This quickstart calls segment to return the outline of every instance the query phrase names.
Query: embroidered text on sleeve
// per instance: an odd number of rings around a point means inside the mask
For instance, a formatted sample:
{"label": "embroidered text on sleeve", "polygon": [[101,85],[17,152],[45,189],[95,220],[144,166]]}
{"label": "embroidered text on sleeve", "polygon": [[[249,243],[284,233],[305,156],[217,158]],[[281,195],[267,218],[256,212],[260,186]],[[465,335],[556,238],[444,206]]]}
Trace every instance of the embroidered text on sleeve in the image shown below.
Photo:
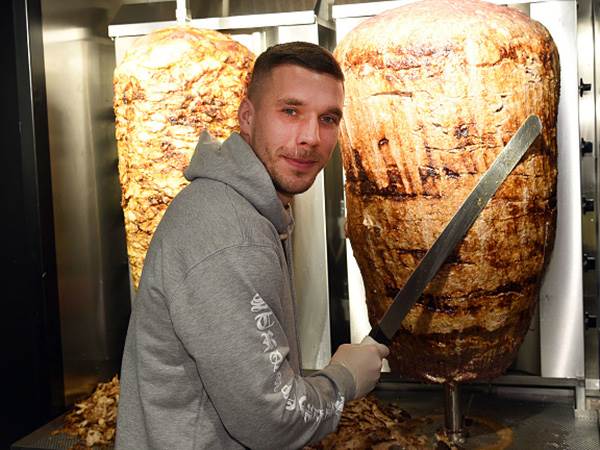
{"label": "embroidered text on sleeve", "polygon": [[254,319],[264,348],[262,353],[268,353],[268,360],[272,367],[273,372],[275,373],[274,392],[280,391],[285,402],[285,410],[292,411],[298,408],[302,415],[304,422],[314,421],[319,422],[332,416],[341,414],[345,400],[343,395],[338,392],[335,401],[328,402],[325,408],[317,408],[313,405],[307,402],[307,395],[302,395],[297,398],[295,386],[295,382],[293,379],[286,385],[282,386],[282,375],[279,369],[283,360],[283,356],[279,350],[277,342],[271,329],[276,324],[274,314],[269,306],[257,292],[250,301],[250,311],[255,314]]}

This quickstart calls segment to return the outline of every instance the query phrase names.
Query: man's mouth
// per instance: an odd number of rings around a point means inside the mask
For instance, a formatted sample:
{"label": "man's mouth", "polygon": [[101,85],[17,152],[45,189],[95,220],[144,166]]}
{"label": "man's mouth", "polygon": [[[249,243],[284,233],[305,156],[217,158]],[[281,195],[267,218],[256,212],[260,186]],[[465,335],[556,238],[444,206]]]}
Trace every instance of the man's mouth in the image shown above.
{"label": "man's mouth", "polygon": [[299,170],[304,171],[312,168],[317,162],[311,159],[296,158],[287,156],[283,156],[283,159],[291,166]]}

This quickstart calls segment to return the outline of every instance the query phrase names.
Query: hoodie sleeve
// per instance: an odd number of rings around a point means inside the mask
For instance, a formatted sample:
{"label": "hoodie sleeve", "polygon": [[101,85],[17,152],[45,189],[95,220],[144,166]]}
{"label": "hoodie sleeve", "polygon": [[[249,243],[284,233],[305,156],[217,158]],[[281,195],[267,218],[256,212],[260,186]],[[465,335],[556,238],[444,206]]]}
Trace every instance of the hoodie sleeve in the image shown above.
{"label": "hoodie sleeve", "polygon": [[294,371],[288,361],[289,346],[288,341],[296,336],[287,336],[278,317],[282,301],[284,273],[274,248],[251,245],[239,245],[220,251],[193,267],[172,297],[169,308],[174,328],[186,350],[194,360],[206,391],[229,434],[244,446],[254,449],[295,449],[319,440],[336,429],[344,403],[353,398],[355,389],[352,376],[345,367],[333,364],[307,378]]}

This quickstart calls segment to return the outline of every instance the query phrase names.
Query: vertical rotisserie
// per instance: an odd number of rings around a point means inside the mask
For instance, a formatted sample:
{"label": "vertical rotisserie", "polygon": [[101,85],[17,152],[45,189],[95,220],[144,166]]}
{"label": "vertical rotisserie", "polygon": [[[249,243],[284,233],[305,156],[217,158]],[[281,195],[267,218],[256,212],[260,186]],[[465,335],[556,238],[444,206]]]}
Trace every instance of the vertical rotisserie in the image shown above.
{"label": "vertical rotisserie", "polygon": [[542,133],[484,210],[455,252],[451,255],[406,319],[394,340],[389,359],[392,370],[407,377],[435,382],[456,382],[497,376],[509,366],[528,328],[536,303],[543,270],[552,246],[556,214],[556,125],[559,90],[559,62],[557,50],[549,33],[542,25],[512,8],[472,0],[462,1],[426,0],[396,8],[367,20],[350,32],[334,51],[346,77],[346,100],[341,140],[346,180],[347,222],[348,234],[364,280],[370,321],[377,322],[419,261],[490,164],[529,114],[538,114],[544,127]]}
{"label": "vertical rotisserie", "polygon": [[237,109],[244,94],[255,56],[245,47],[222,33],[185,26],[177,26],[159,30],[137,39],[127,52],[114,73],[114,104],[119,161],[119,174],[122,190],[122,204],[125,220],[128,253],[133,283],[137,289],[145,255],[153,233],[171,200],[187,183],[182,172],[188,165],[201,132],[207,130],[214,137],[221,140],[237,129]]}

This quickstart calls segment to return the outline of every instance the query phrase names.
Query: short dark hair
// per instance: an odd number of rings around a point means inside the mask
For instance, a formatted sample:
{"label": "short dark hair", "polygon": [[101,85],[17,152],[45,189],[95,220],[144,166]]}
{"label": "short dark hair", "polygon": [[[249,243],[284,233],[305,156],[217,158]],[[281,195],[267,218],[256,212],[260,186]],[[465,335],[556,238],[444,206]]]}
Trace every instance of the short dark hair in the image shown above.
{"label": "short dark hair", "polygon": [[256,59],[248,89],[248,96],[251,100],[256,94],[258,87],[264,79],[276,67],[287,64],[295,65],[320,73],[328,74],[342,82],[344,81],[344,75],[338,63],[331,52],[318,45],[306,42],[298,41],[271,46]]}

